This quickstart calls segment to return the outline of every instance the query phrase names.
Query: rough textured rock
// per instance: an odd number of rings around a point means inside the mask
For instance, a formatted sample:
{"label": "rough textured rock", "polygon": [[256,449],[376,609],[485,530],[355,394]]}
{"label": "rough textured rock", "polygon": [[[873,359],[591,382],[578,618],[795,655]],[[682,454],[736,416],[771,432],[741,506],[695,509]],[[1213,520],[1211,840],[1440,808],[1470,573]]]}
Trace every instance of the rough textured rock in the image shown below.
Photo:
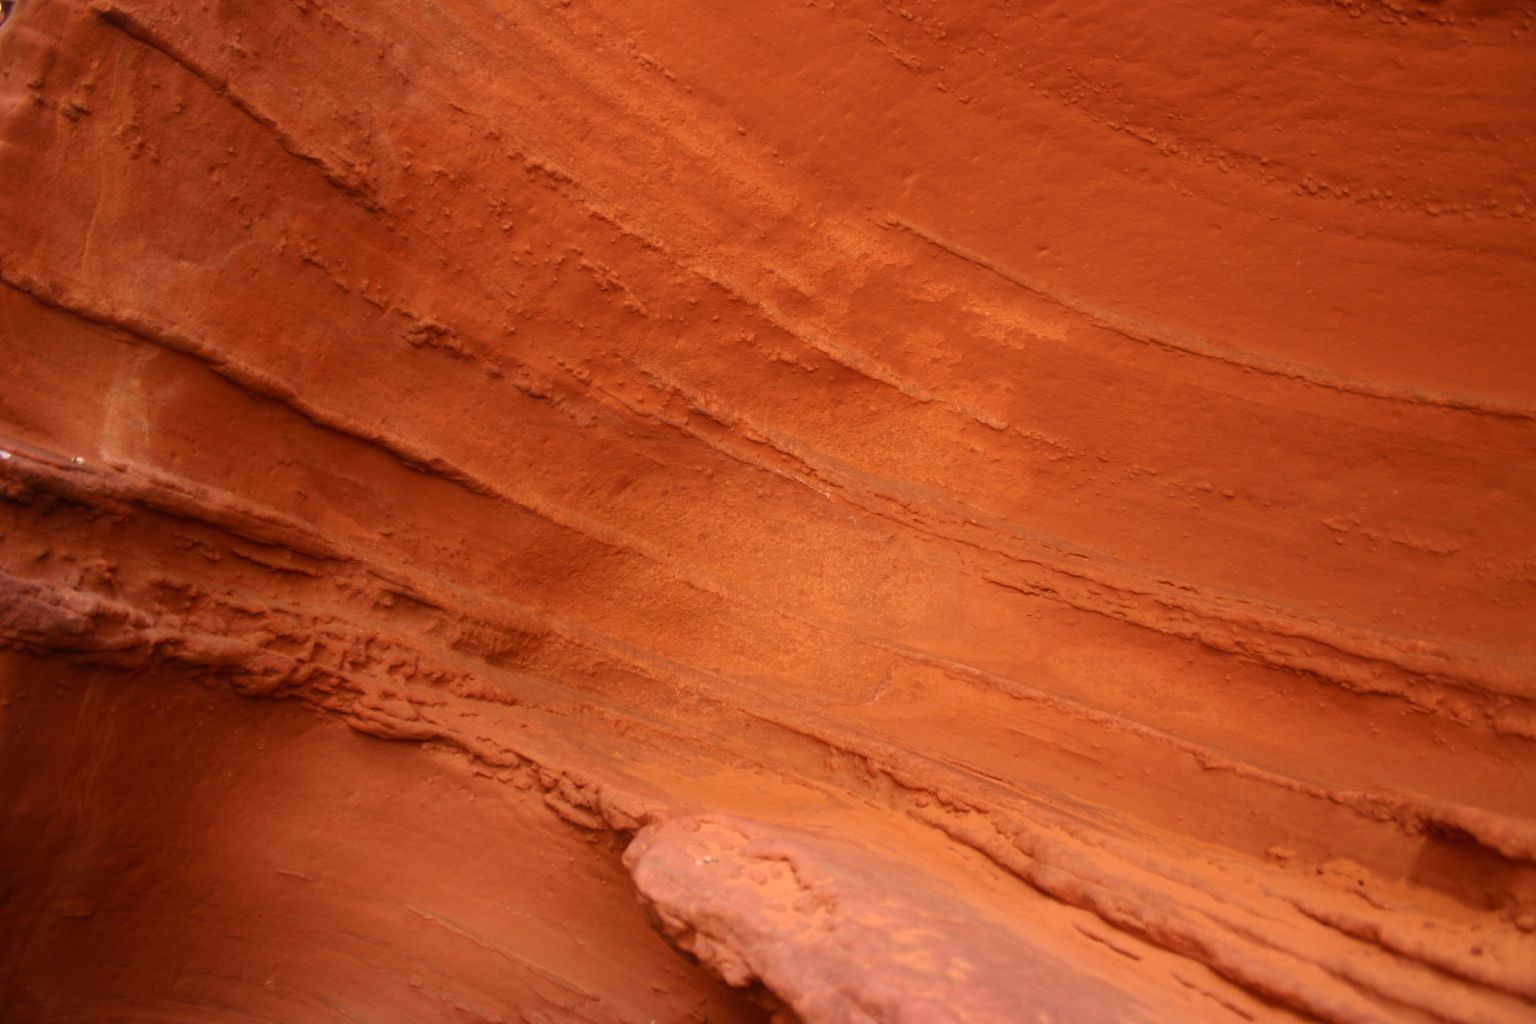
{"label": "rough textured rock", "polygon": [[0,1018],[7,1020],[1151,1020],[1526,1021],[1536,1010],[1536,198],[1536,11],[1506,2],[953,3],[449,0],[428,4],[21,0],[0,29],[0,787]]}
{"label": "rough textured rock", "polygon": [[801,1019],[850,1022],[1147,1021],[1157,1018],[1109,984],[1026,939],[1030,921],[997,918],[934,885],[929,878],[837,838],[819,838],[736,818],[675,818],[642,831],[624,857],[662,932],[725,981],[742,986],[760,978],[775,992],[782,992]]}

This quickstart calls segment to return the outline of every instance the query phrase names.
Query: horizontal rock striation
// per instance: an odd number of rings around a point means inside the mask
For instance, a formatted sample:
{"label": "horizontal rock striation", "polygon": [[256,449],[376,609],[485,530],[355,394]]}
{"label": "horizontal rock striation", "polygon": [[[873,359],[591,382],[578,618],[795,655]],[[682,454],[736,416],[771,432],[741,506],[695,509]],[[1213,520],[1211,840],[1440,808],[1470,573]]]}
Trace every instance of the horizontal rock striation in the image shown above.
{"label": "horizontal rock striation", "polygon": [[1531,195],[1536,19],[1502,3],[891,4],[862,0],[785,5],[543,0],[185,5],[156,0],[20,0],[0,30],[0,876],[0,1018],[22,1020],[922,1021],[1145,1020],[1526,1022],[1536,1002],[1536,205]]}

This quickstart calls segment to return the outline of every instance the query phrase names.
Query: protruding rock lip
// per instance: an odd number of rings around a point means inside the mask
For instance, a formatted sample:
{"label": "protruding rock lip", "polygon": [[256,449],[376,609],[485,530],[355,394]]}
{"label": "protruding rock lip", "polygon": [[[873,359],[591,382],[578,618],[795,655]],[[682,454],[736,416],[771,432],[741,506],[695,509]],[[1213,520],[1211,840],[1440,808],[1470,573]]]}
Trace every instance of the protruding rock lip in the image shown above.
{"label": "protruding rock lip", "polygon": [[760,982],[809,1024],[1021,1021],[1025,1020],[1136,1021],[1157,1019],[1142,1003],[1110,982],[1072,965],[988,917],[919,869],[890,861],[856,844],[733,816],[679,817],[641,830],[624,857],[655,923],[675,944],[734,986]]}

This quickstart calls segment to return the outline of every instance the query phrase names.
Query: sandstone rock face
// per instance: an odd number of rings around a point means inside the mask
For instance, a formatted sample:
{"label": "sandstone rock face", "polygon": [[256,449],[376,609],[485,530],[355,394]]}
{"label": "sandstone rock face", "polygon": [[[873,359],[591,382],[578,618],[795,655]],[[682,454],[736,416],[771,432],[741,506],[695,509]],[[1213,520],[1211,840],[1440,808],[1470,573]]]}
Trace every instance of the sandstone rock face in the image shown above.
{"label": "sandstone rock face", "polygon": [[908,1022],[1258,1020],[1517,1022],[1536,1010],[1536,11],[1498,0],[1229,3],[512,0],[219,2],[19,0],[0,29],[0,1013],[3,1021]]}

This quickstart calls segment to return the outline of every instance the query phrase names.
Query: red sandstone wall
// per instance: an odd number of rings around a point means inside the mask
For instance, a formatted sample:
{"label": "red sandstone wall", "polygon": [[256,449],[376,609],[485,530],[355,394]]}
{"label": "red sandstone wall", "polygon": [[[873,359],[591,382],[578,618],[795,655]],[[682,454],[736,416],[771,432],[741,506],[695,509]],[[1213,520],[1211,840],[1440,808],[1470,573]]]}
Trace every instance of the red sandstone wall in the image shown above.
{"label": "red sandstone wall", "polygon": [[[0,1000],[13,1020],[141,1019],[752,1020],[782,1002],[803,1020],[1529,1020],[1536,997],[1536,288],[1536,11],[1520,3],[643,3],[450,0],[428,5],[24,0],[0,31],[0,447],[4,668],[0,675]],[[641,923],[636,890],[660,932],[750,999],[684,962]]]}

